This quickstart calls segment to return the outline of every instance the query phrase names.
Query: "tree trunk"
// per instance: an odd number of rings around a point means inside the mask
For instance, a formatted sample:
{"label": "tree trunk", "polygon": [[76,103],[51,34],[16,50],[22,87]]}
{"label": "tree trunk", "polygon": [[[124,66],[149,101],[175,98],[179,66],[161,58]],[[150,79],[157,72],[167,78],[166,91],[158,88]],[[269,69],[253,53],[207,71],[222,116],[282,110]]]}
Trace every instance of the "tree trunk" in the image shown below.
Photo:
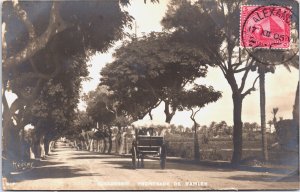
{"label": "tree trunk", "polygon": [[50,140],[46,134],[44,141],[44,147],[45,155],[49,155],[50,141]]}
{"label": "tree trunk", "polygon": [[112,137],[111,130],[109,130],[110,134],[109,132],[108,142],[109,142],[108,154],[110,154],[112,150]]}
{"label": "tree trunk", "polygon": [[243,125],[241,117],[242,113],[242,97],[240,93],[233,93],[232,97],[233,99],[233,107],[234,115],[233,120],[234,118],[233,135],[233,153],[231,161],[232,164],[238,166],[241,160],[242,156],[242,127]]}
{"label": "tree trunk", "polygon": [[105,153],[107,148],[107,143],[106,138],[105,136],[103,140],[104,142],[104,146],[103,153]]}
{"label": "tree trunk", "polygon": [[44,158],[45,156],[45,148],[44,144],[45,142],[45,138],[44,137],[46,136],[42,135],[41,135],[39,139],[39,141],[38,145],[40,146],[38,148],[39,152],[38,150],[39,158]]}
{"label": "tree trunk", "polygon": [[90,138],[89,141],[89,151],[94,151],[94,139]]}
{"label": "tree trunk", "polygon": [[97,150],[96,148],[96,152],[100,152],[100,146],[101,142],[100,144],[101,141],[99,137],[96,141],[97,145],[96,143]]}
{"label": "tree trunk", "polygon": [[15,127],[9,127],[8,132],[7,149],[7,155],[9,160],[20,160],[22,155],[21,154],[21,138],[20,140],[18,129]]}
{"label": "tree trunk", "polygon": [[[54,152],[54,149],[55,141],[51,141],[49,145],[50,151],[50,152]],[[75,140],[76,144],[75,143],[76,148],[79,144],[81,142],[79,140],[79,143]]]}
{"label": "tree trunk", "polygon": [[118,133],[115,137],[115,154],[119,153],[118,152],[118,146],[119,142],[118,139],[119,141],[118,135],[119,137]]}
{"label": "tree trunk", "polygon": [[39,137],[38,139],[34,140],[32,148],[32,151],[34,155],[35,159],[39,159],[41,156],[40,141]]}
{"label": "tree trunk", "polygon": [[165,122],[169,124],[170,124],[171,121],[175,113],[176,109],[173,109],[173,110],[171,113],[169,107],[170,105],[168,101],[164,101],[165,103],[165,108],[164,112],[166,116]]}
{"label": "tree trunk", "polygon": [[262,142],[262,149],[263,157],[265,161],[268,161],[267,141],[266,134],[266,119],[265,104],[266,106],[265,99],[265,73],[263,72],[261,72],[259,77],[260,91],[260,106],[261,124]]}
{"label": "tree trunk", "polygon": [[16,159],[17,150],[15,147],[15,141],[18,141],[19,139],[16,132],[17,132],[16,127],[13,123],[12,119],[12,115],[9,108],[7,100],[5,94],[6,91],[5,90],[6,85],[7,84],[3,83],[2,103],[3,107],[3,112],[2,114],[3,120],[2,124],[3,128],[3,138],[2,145],[3,143],[2,150],[2,155],[10,160]]}
{"label": "tree trunk", "polygon": [[119,150],[118,154],[122,154],[124,150],[125,138],[126,132],[124,132],[121,134],[120,143]]}
{"label": "tree trunk", "polygon": [[293,118],[298,124],[299,127],[299,80],[298,82],[296,92],[295,100],[293,108]]}
{"label": "tree trunk", "polygon": [[44,145],[45,155],[49,155],[49,141],[45,140],[44,143]]}
{"label": "tree trunk", "polygon": [[128,153],[127,140],[127,135],[125,135],[124,140],[124,144],[125,150],[124,151],[126,155]]}
{"label": "tree trunk", "polygon": [[115,138],[116,144],[116,154],[119,154],[120,149],[121,145],[121,141],[122,137],[121,135],[122,135],[121,131],[121,127],[118,127],[118,133],[117,133]]}
{"label": "tree trunk", "polygon": [[170,124],[171,121],[173,116],[169,115],[166,114],[166,118],[165,122],[169,124]]}
{"label": "tree trunk", "polygon": [[200,160],[200,153],[199,149],[200,150],[198,138],[197,129],[197,124],[194,124],[194,158],[196,161]]}

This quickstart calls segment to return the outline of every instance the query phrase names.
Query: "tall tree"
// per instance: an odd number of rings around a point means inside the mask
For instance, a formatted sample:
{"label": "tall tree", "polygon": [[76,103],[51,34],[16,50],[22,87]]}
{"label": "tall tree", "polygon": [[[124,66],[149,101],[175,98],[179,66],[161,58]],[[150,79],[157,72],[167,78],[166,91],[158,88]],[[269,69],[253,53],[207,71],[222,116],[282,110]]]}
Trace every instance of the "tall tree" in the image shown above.
{"label": "tall tree", "polygon": [[256,63],[254,58],[249,55],[246,50],[239,47],[239,25],[240,7],[242,4],[242,0],[232,1],[204,1],[200,0],[193,3],[186,0],[184,1],[174,0],[171,1],[166,14],[162,21],[162,23],[166,29],[172,31],[177,42],[189,43],[192,47],[196,47],[204,52],[208,56],[210,61],[219,67],[231,88],[233,103],[233,120],[234,124],[233,129],[233,153],[231,162],[235,165],[238,165],[242,157],[242,105],[245,97],[255,90],[255,80],[253,86],[248,89],[245,89],[246,81],[249,73]]}
{"label": "tall tree", "polygon": [[94,120],[99,123],[101,130],[109,133],[108,137],[109,143],[108,153],[110,153],[112,149],[112,129],[111,131],[112,126],[117,126],[118,130],[116,138],[117,142],[117,152],[122,153],[124,142],[124,137],[126,132],[126,128],[132,123],[132,117],[127,115],[120,109],[119,102],[115,100],[114,96],[112,91],[109,91],[107,86],[102,85],[98,86],[96,90],[90,92],[84,97],[87,103],[87,112]]}
{"label": "tall tree", "polygon": [[87,108],[86,110],[88,115],[93,118],[93,120],[99,124],[101,129],[103,129],[103,126],[111,124],[116,117],[115,116],[113,109],[113,101],[109,98],[111,94],[107,89],[107,87],[103,86],[98,86],[96,90],[94,91],[89,92],[85,97],[85,99],[87,103]]}
{"label": "tall tree", "polygon": [[[18,140],[18,132],[27,123],[31,123],[26,116],[30,116],[30,110],[39,105],[42,110],[45,101],[42,97],[45,87],[49,82],[53,82],[47,94],[51,96],[51,89],[62,86],[66,91],[58,91],[63,95],[60,99],[65,101],[56,102],[62,106],[66,101],[70,105],[60,111],[58,111],[52,108],[48,111],[58,118],[62,115],[68,114],[71,116],[69,112],[65,113],[66,109],[73,112],[77,105],[80,82],[86,74],[86,58],[96,51],[105,51],[117,40],[123,37],[123,30],[128,23],[132,19],[127,12],[123,11],[118,0],[111,1],[105,0],[106,1],[64,2],[48,2],[8,1],[3,3],[2,37],[3,41],[2,47],[3,53],[2,61],[3,65],[2,91],[4,108],[3,113],[4,150],[7,151],[8,141]],[[8,89],[17,94],[18,98],[9,108],[5,93]],[[14,125],[13,120],[18,112],[19,124]],[[46,122],[52,122],[50,115]],[[11,134],[12,138],[8,138]]]}
{"label": "tall tree", "polygon": [[267,140],[266,133],[266,112],[265,107],[266,103],[265,86],[265,74],[270,71],[274,73],[274,67],[272,66],[259,65],[258,68],[259,80],[260,98],[260,106],[261,124],[262,142],[262,151],[263,157],[265,161],[268,161],[268,156]]}
{"label": "tall tree", "polygon": [[186,109],[191,111],[190,119],[192,120],[194,124],[193,128],[194,132],[194,159],[199,161],[200,157],[200,149],[199,145],[197,129],[198,129],[199,125],[197,122],[195,117],[200,110],[202,108],[209,103],[217,101],[221,96],[221,92],[215,91],[211,86],[207,87],[204,85],[197,85],[196,83],[192,89],[187,91],[180,99],[181,109]]}
{"label": "tall tree", "polygon": [[108,64],[101,72],[101,84],[106,85],[114,92],[114,96],[119,102],[121,108],[131,114],[135,120],[142,119],[145,115],[149,114],[152,119],[151,111],[162,102],[164,102],[165,108],[166,122],[170,123],[173,116],[178,108],[179,104],[178,100],[184,92],[184,88],[187,84],[192,82],[197,78],[206,76],[207,70],[205,56],[199,51],[183,44],[175,43],[169,37],[167,33],[152,33],[147,36],[127,42],[115,52],[114,57],[116,58],[114,62]]}
{"label": "tall tree", "polygon": [[[267,146],[266,127],[266,112],[265,108],[266,102],[265,83],[265,77],[268,72],[275,73],[275,66],[271,65],[268,65],[257,63],[256,67],[259,75],[260,104],[261,127],[262,139],[262,155],[265,161],[268,161],[268,153]],[[298,62],[299,58],[297,54],[296,56],[289,61],[282,64],[290,73],[291,71],[290,66],[299,69],[299,65]],[[271,59],[270,56],[266,55],[261,55],[261,60]],[[254,67],[253,70],[255,69]]]}

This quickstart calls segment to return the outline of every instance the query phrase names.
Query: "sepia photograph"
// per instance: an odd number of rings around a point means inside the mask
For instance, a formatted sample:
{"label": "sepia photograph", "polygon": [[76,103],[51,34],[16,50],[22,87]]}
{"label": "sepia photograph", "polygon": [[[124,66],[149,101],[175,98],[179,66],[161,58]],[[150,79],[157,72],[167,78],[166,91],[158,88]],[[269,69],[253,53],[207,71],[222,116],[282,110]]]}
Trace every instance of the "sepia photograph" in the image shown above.
{"label": "sepia photograph", "polygon": [[104,190],[183,190],[212,191],[220,190],[279,191],[300,191],[299,169],[299,2],[294,0],[77,0],[9,0],[1,2],[2,31],[1,35],[2,79],[2,147],[2,191],[27,190],[31,191],[50,190]]}

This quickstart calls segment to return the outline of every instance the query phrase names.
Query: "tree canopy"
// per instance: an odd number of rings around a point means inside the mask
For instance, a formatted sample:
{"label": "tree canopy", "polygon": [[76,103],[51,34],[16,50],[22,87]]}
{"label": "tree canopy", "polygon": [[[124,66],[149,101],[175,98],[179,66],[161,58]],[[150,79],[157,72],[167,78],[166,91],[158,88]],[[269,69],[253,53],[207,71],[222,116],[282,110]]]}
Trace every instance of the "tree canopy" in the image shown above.
{"label": "tree canopy", "polygon": [[87,103],[87,110],[86,108],[87,113],[94,121],[99,123],[99,125],[106,125],[110,124],[114,121],[116,117],[115,115],[115,111],[113,110],[114,104],[112,100],[110,98],[111,94],[105,86],[98,86],[96,90],[90,92],[86,95],[85,96],[85,100]]}
{"label": "tree canopy", "polygon": [[[71,128],[78,102],[81,81],[88,76],[87,65],[87,60],[89,56],[97,51],[104,52],[116,41],[122,38],[124,34],[123,32],[125,27],[130,25],[132,19],[127,12],[122,9],[122,4],[117,0],[105,0],[103,1],[55,1],[51,2],[45,1],[36,2],[22,1],[8,1],[3,3],[2,11],[2,37],[3,41],[2,46],[3,80],[3,122],[5,142],[4,148],[18,136],[18,130],[23,129],[26,124],[31,123],[41,130],[58,133],[62,133],[66,129]],[[18,98],[13,103],[9,108],[5,94],[6,90],[8,90],[16,94]],[[15,128],[14,136],[8,133]],[[17,125],[13,123],[13,119],[16,120]]]}
{"label": "tree canopy", "polygon": [[[169,6],[166,14],[162,21],[164,28],[172,33],[172,36],[179,42],[184,42],[192,47],[197,48],[207,55],[209,61],[219,67],[232,90],[233,106],[233,122],[234,120],[233,136],[234,150],[232,158],[232,163],[236,165],[240,162],[242,155],[242,107],[243,99],[253,91],[255,90],[255,80],[252,87],[248,88],[245,87],[249,72],[255,68],[257,64],[257,60],[249,55],[246,49],[240,47],[239,36],[240,8],[244,1],[203,1],[201,0],[193,2],[189,1],[172,0]],[[254,3],[263,5],[266,1],[247,1],[247,3],[256,2]],[[293,6],[296,11],[298,6]]]}
{"label": "tree canopy", "polygon": [[165,103],[166,122],[170,122],[175,112],[179,106],[179,99],[184,92],[184,87],[192,82],[197,78],[206,76],[207,70],[207,63],[206,56],[200,51],[186,46],[182,43],[176,43],[165,33],[152,33],[147,36],[129,41],[125,42],[123,46],[118,49],[114,55],[115,61],[106,65],[101,72],[101,84],[108,86],[113,93],[114,97],[120,102],[120,108],[126,111],[136,119],[141,119],[149,113],[151,117],[151,110],[158,106],[161,102]]}

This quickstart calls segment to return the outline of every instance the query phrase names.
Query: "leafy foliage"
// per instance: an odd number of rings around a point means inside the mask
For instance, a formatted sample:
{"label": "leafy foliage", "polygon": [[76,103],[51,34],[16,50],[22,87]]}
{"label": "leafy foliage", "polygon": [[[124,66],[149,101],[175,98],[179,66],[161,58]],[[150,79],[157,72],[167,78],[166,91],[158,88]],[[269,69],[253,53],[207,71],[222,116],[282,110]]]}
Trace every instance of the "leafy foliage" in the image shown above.
{"label": "leafy foliage", "polygon": [[[102,1],[67,1],[63,2],[56,1],[50,2],[42,1],[38,2],[20,1],[8,1],[3,3],[2,21],[3,31],[2,36],[3,42],[2,46],[3,54],[3,94],[7,89],[18,95],[18,99],[9,108],[5,95],[3,98],[4,103],[3,116],[3,121],[5,150],[9,149],[9,145],[14,146],[12,142],[18,139],[18,134],[8,136],[13,128],[17,134],[28,123],[35,125],[35,133],[37,137],[46,136],[47,140],[59,135],[65,134],[71,130],[76,132],[76,126],[73,125],[76,118],[76,110],[79,99],[79,94],[81,81],[88,75],[87,67],[86,63],[89,56],[97,51],[104,52],[116,41],[122,38],[124,34],[123,31],[126,26],[130,25],[132,18],[127,12],[123,10],[118,0],[106,0]],[[17,125],[12,124],[13,119],[17,121]],[[17,149],[11,149],[10,151],[17,153]]]}
{"label": "leafy foliage", "polygon": [[103,86],[99,86],[95,91],[91,91],[88,95],[85,96],[85,100],[87,101],[87,108],[86,110],[88,115],[96,122],[97,122],[101,125],[106,124],[110,124],[115,118],[115,114],[113,110],[112,111],[113,106],[113,102],[109,98],[111,94],[107,89],[107,87]]}
{"label": "leafy foliage", "polygon": [[221,96],[221,92],[217,91],[214,90],[212,86],[205,87],[207,86],[203,85],[199,85],[195,84],[193,88],[187,91],[186,92],[181,98],[181,100],[180,102],[182,106],[182,109],[186,108],[186,109],[190,110],[193,108],[201,108],[205,106],[206,104],[217,101]]}
{"label": "leafy foliage", "polygon": [[[234,113],[233,117],[234,124],[233,131],[234,151],[232,161],[233,164],[238,164],[242,156],[242,103],[244,98],[253,91],[255,90],[255,80],[252,87],[245,89],[246,82],[249,72],[257,67],[257,60],[250,56],[249,55],[246,50],[239,47],[239,27],[240,7],[241,5],[253,2],[263,5],[266,3],[270,4],[270,1],[243,1],[239,0],[235,1],[203,1],[201,0],[193,2],[186,0],[182,1],[178,0],[172,0],[170,4],[166,15],[162,22],[165,28],[171,32],[175,40],[179,42],[185,42],[192,47],[196,47],[207,55],[209,62],[218,65],[231,88],[234,107]],[[293,6],[293,9],[298,10],[298,6],[291,1]],[[241,82],[237,81],[237,76],[241,77]],[[282,54],[277,54],[275,58],[283,56]],[[239,76],[240,72],[243,76]]]}
{"label": "leafy foliage", "polygon": [[203,53],[196,49],[186,46],[182,43],[176,43],[165,33],[152,33],[147,36],[127,42],[115,52],[114,57],[116,58],[114,62],[108,64],[101,72],[101,85],[107,85],[112,92],[115,98],[119,103],[120,109],[125,111],[136,119],[141,119],[162,101],[163,101],[175,111],[179,104],[177,99],[184,90],[183,88],[189,83],[193,82],[197,77],[205,77],[207,72],[206,57]]}

